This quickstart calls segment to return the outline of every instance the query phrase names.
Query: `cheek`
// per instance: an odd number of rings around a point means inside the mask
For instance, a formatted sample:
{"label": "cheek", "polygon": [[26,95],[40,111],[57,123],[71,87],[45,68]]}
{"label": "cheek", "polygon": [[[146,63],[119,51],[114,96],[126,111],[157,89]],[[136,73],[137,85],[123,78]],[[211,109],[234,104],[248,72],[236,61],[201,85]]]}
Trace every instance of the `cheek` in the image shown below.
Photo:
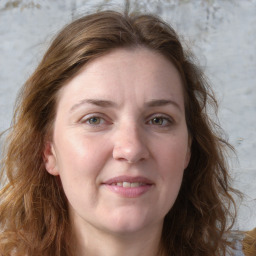
{"label": "cheek", "polygon": [[180,190],[182,182],[184,171],[183,169],[173,165],[168,168],[165,168],[165,172],[163,174],[164,181],[162,188],[163,188],[162,193],[163,197],[163,201],[164,203],[162,207],[163,207],[164,216],[168,213],[173,206],[176,200]]}
{"label": "cheek", "polygon": [[96,142],[92,140],[86,139],[82,136],[74,136],[70,135],[71,136],[67,135],[65,139],[58,137],[56,139],[56,144],[58,149],[57,154],[57,158],[60,171],[67,169],[75,169],[75,172],[83,171],[84,173],[85,169],[90,170],[90,167],[98,163],[97,157],[99,153],[100,148],[98,147]]}
{"label": "cheek", "polygon": [[164,155],[166,156],[162,158],[162,160],[160,168],[160,174],[164,184],[165,189],[167,192],[167,194],[176,197],[177,194],[180,188],[184,172],[184,157],[180,157],[175,151],[175,154],[171,155]]}
{"label": "cheek", "polygon": [[93,142],[81,138],[79,139],[73,136],[69,136],[66,139],[56,138],[56,143],[58,147],[57,158],[57,164],[59,169],[59,173],[62,185],[67,198],[70,204],[73,208],[82,207],[89,208],[96,204],[97,202],[95,198],[97,194],[96,187],[97,189],[97,178],[99,174],[102,167],[102,162],[100,162],[99,153],[97,153],[97,148]]}
{"label": "cheek", "polygon": [[186,167],[188,159],[189,154],[189,150],[187,138],[185,135],[180,138],[173,138],[167,139],[158,145],[155,149],[155,154],[158,160],[158,162],[162,167],[161,169],[167,170],[172,173],[178,173],[183,172]]}
{"label": "cheek", "polygon": [[188,150],[188,146],[185,135],[181,139],[175,140],[174,139],[166,140],[156,149],[157,159],[159,170],[159,174],[161,178],[162,182],[162,193],[167,203],[169,210],[173,204],[179,192],[182,181],[184,170],[186,167]]}
{"label": "cheek", "polygon": [[56,142],[58,150],[57,155],[57,163],[59,170],[60,177],[64,188],[65,192],[69,194],[71,193],[78,196],[85,188],[88,188],[88,193],[95,193],[95,189],[99,181],[99,177],[109,155],[108,143],[103,143],[104,140],[99,141],[99,138],[86,138],[80,134],[80,136],[69,134],[65,136],[56,136]]}

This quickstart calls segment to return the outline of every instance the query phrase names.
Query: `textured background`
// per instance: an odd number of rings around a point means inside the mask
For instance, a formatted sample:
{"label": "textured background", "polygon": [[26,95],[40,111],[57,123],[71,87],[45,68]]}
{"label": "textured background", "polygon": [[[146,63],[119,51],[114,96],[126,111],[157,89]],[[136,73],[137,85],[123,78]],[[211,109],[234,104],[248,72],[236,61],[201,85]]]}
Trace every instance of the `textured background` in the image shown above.
{"label": "textured background", "polygon": [[[238,222],[235,227],[242,230],[256,228],[256,81],[256,0],[245,0],[241,1],[229,0],[144,0],[140,1],[131,1],[131,6],[144,12],[154,12],[173,25],[186,42],[187,46],[193,50],[207,74],[219,100],[220,106],[219,116],[221,124],[226,132],[230,142],[237,151],[237,157],[231,157],[232,168],[231,172],[234,179],[235,186],[247,195],[240,208]],[[79,15],[100,9],[102,2],[106,8],[122,9],[122,1],[64,0],[44,0],[40,1],[20,0],[0,0],[0,132],[9,127],[16,95],[19,89],[35,68],[52,38],[61,27]]]}

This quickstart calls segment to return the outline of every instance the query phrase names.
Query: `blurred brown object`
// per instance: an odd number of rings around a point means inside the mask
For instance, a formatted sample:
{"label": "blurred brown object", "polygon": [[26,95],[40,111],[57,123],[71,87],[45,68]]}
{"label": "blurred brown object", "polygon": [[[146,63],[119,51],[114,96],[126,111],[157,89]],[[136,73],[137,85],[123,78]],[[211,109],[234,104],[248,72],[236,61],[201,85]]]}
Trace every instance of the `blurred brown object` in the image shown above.
{"label": "blurred brown object", "polygon": [[243,248],[243,252],[245,256],[256,256],[256,228],[253,229],[253,230],[246,232],[245,233],[245,237],[242,242]]}

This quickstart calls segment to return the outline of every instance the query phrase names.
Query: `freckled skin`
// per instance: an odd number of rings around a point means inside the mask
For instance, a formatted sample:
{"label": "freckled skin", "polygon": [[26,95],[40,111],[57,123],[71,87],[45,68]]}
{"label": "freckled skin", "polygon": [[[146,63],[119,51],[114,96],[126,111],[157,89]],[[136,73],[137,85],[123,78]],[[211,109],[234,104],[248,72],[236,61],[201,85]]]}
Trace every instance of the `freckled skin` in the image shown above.
{"label": "freckled skin", "polygon": [[[164,217],[173,205],[179,191],[184,171],[190,159],[189,138],[185,118],[184,102],[181,79],[178,72],[172,64],[160,54],[144,48],[135,49],[119,49],[95,60],[86,66],[60,91],[56,119],[54,124],[53,139],[45,152],[46,160],[46,168],[49,173],[60,176],[69,204],[69,208],[72,221],[77,228],[85,230],[92,229],[96,232],[106,232],[113,235],[128,234],[132,235],[138,232],[147,232],[158,233],[162,226]],[[112,178],[125,175],[131,177],[141,176],[151,180],[153,185],[148,191],[135,198],[127,198],[106,188],[103,183]],[[149,102],[163,99],[171,102],[164,104],[149,104]]]}

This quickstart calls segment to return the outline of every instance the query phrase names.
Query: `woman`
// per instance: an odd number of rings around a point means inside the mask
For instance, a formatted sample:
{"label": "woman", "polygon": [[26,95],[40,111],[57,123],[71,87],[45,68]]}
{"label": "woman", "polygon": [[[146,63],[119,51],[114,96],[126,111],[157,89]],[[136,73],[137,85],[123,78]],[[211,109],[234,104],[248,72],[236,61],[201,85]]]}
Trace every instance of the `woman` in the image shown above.
{"label": "woman", "polygon": [[235,205],[232,195],[236,191],[231,187],[224,153],[229,144],[217,134],[218,126],[207,116],[206,107],[217,107],[217,103],[202,74],[184,50],[174,30],[158,18],[150,15],[136,15],[105,11],[82,17],[64,28],[56,37],[36,70],[24,86],[19,97],[11,129],[6,141],[2,169],[7,178],[0,194],[1,227],[0,248],[1,255],[121,255],[222,255],[227,252],[229,244],[224,235],[232,226],[235,217],[231,210]]}

